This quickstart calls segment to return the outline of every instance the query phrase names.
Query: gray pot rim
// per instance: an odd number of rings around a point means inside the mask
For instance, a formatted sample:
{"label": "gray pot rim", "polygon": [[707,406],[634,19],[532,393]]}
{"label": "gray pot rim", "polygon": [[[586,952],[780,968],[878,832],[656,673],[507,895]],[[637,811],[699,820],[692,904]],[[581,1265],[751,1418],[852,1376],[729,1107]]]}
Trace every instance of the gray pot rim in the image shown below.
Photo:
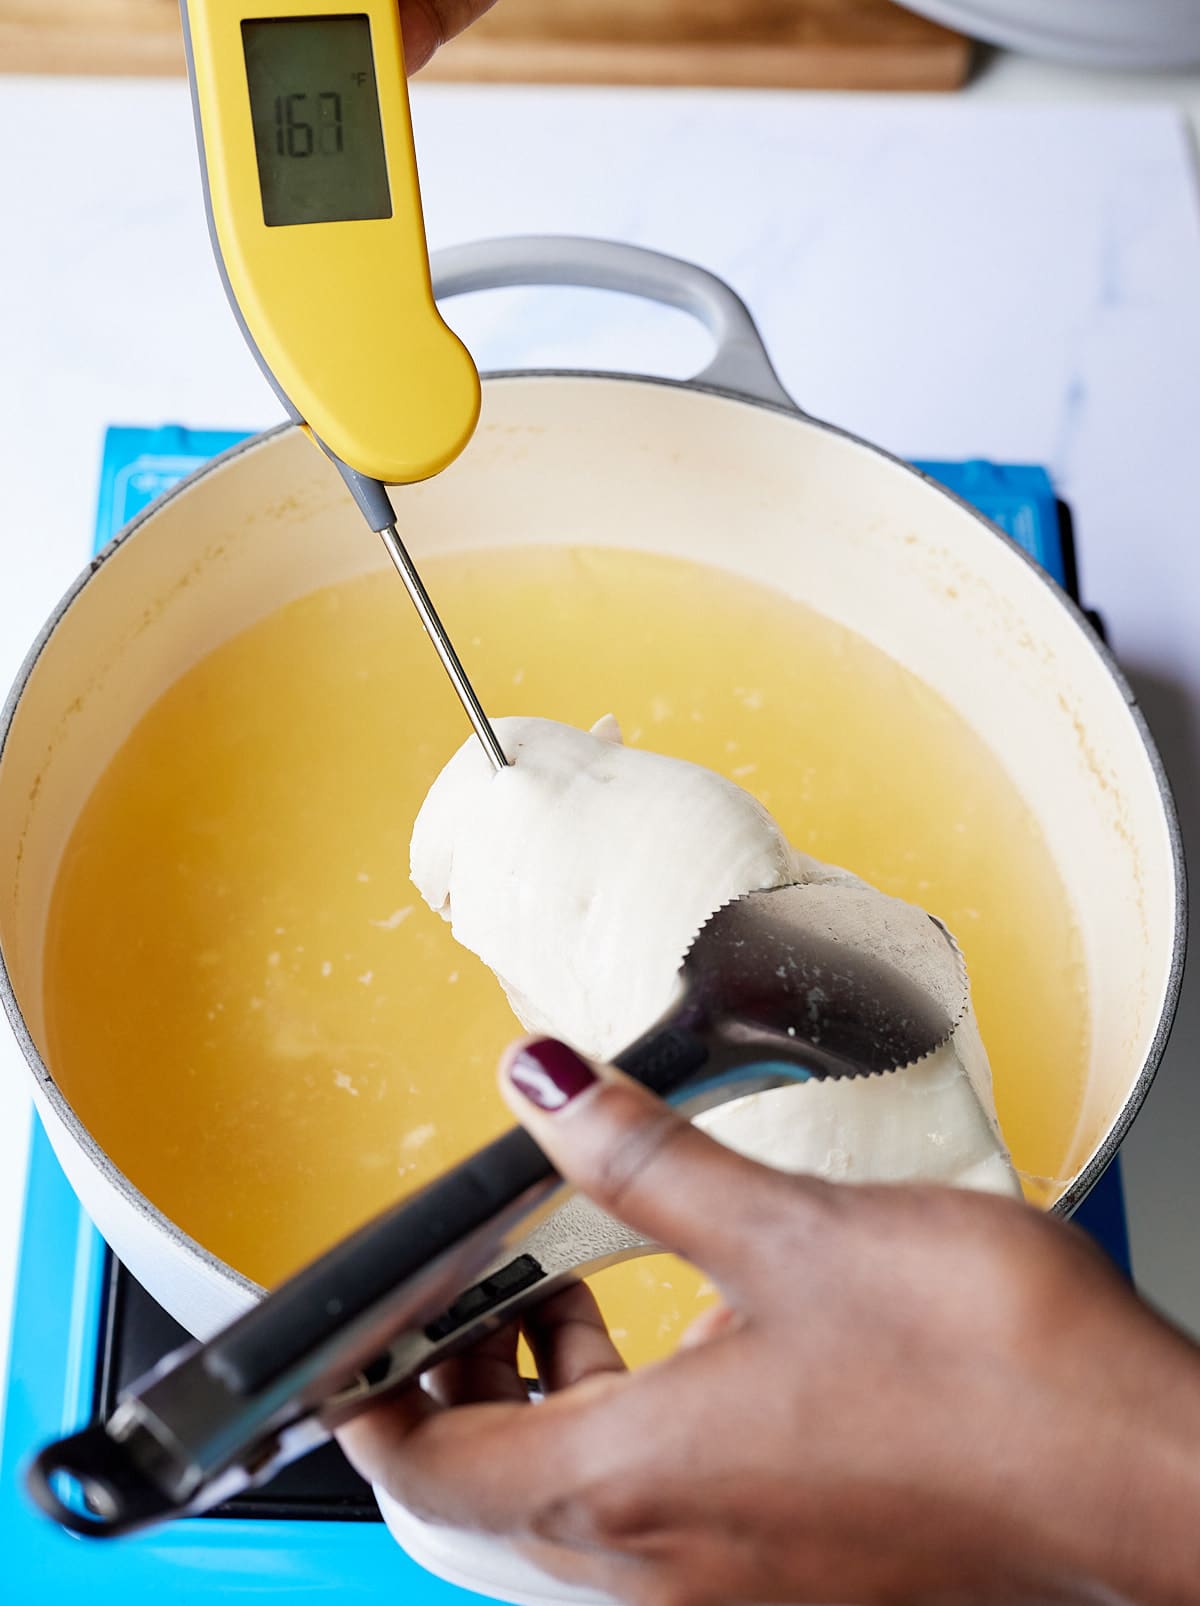
{"label": "gray pot rim", "polygon": [[[782,416],[792,422],[827,433],[876,455],[955,503],[991,539],[999,539],[1080,630],[1119,691],[1132,718],[1153,773],[1169,837],[1175,890],[1171,963],[1155,1033],[1141,1069],[1103,1143],[1049,1213],[1067,1218],[1077,1209],[1112,1161],[1149,1091],[1162,1061],[1179,1004],[1187,945],[1188,913],[1186,869],[1178,812],[1162,758],[1135,695],[1113,655],[1082,610],[1021,546],[968,502],[903,459],[844,428],[813,417],[795,407],[704,382],[622,372],[558,368],[530,368],[482,373],[484,384],[516,380],[580,380],[656,386],[699,393]],[[0,1001],[25,1058],[44,1096],[77,1144],[108,1183],[179,1250],[224,1281],[256,1299],[266,1291],[185,1233],[114,1164],[70,1105],[34,1043],[17,1000],[0,943]],[[166,507],[205,477],[299,425],[288,420],[244,438],[199,467],[144,508],[94,556],[61,597],[24,658],[0,713],[0,756],[2,760],[16,710],[33,670],[65,615],[97,571]]]}

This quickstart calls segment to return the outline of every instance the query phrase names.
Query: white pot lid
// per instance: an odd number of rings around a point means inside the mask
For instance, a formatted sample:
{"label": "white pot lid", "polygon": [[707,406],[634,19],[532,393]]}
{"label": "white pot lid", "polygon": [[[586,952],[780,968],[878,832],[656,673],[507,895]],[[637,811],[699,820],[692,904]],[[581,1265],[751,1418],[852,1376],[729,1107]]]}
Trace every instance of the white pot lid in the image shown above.
{"label": "white pot lid", "polygon": [[1129,69],[1184,68],[1200,62],[1200,9],[1193,0],[1057,0],[1048,5],[1045,0],[900,0],[908,9],[987,42],[1078,65]]}

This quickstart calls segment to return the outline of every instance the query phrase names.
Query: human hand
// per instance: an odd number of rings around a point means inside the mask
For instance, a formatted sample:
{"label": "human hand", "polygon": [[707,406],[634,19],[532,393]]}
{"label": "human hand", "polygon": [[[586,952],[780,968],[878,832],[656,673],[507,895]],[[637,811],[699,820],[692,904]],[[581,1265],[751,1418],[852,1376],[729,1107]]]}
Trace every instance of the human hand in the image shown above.
{"label": "human hand", "polygon": [[400,15],[407,70],[411,76],[426,64],[441,45],[458,34],[487,11],[496,0],[400,0]]}
{"label": "human hand", "polygon": [[560,1045],[540,1040],[510,1053],[500,1075],[506,1100],[566,1177],[601,1206],[706,1271],[724,1296],[669,1360],[626,1374],[587,1290],[580,1285],[534,1311],[524,1322],[547,1398],[530,1407],[516,1369],[516,1330],[508,1330],[341,1430],[343,1445],[361,1472],[423,1518],[503,1535],[548,1572],[642,1606],[709,1606],[721,1603],[1096,1603],[1200,1602],[1200,1352],[1141,1303],[1083,1235],[1013,1201],[928,1187],[845,1187],[767,1170],[723,1148],[613,1070],[588,1066]]}

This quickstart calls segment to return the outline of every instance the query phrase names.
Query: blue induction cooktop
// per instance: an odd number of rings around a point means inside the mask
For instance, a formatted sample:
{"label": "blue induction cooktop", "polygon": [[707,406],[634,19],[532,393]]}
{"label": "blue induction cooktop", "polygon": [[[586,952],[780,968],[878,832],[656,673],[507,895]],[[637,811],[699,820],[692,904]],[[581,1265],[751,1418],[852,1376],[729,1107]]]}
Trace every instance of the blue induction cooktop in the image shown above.
{"label": "blue induction cooktop", "polygon": [[[223,1597],[406,1606],[461,1606],[481,1598],[425,1574],[393,1542],[364,1494],[348,1485],[345,1467],[312,1474],[302,1491],[275,1501],[253,1501],[127,1540],[104,1543],[68,1536],[32,1510],[21,1489],[21,1465],[34,1447],[82,1424],[112,1392],[115,1302],[121,1302],[127,1326],[139,1309],[156,1334],[168,1320],[116,1264],[67,1185],[43,1131],[35,1122],[15,1304],[3,1444],[0,1450],[0,1520],[8,1598],[29,1606],[131,1606],[169,1592],[173,1606],[207,1606]],[[1077,579],[1070,520],[1044,471],[1037,467],[928,462],[917,466],[987,514],[1074,595]],[[191,431],[174,426],[157,429],[114,428],[107,431],[95,538],[97,549],[146,505],[210,457],[245,437],[239,433]],[[1075,1216],[1128,1273],[1129,1259],[1120,1176],[1115,1163]]]}

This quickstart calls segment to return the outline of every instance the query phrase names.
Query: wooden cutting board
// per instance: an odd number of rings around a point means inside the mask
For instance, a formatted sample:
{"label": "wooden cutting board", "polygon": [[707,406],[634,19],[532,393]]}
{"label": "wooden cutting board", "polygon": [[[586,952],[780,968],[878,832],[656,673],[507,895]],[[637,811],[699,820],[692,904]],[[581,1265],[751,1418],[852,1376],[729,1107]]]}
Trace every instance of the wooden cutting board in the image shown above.
{"label": "wooden cutting board", "polygon": [[[890,0],[501,0],[490,14],[441,51],[423,76],[440,80],[797,87],[836,89],[946,90],[960,86],[969,70],[970,45],[964,38],[901,9]],[[7,72],[85,74],[175,74],[183,71],[177,0],[0,0],[0,69]]]}

